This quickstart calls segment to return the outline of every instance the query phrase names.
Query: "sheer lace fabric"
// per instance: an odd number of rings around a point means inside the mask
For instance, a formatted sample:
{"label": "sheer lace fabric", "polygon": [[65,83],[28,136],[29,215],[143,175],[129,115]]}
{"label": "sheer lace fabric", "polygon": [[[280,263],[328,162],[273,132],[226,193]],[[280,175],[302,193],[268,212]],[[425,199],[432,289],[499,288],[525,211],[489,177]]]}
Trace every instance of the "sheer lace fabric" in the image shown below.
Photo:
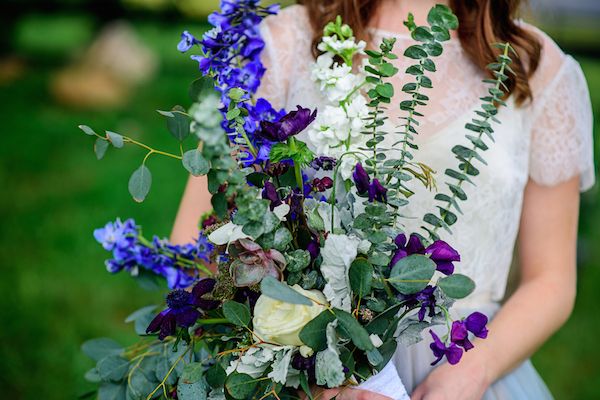
{"label": "sheer lace fabric", "polygon": [[[448,240],[460,253],[463,260],[457,267],[457,271],[468,275],[476,281],[477,289],[472,296],[457,303],[457,311],[488,307],[490,316],[497,309],[495,305],[503,298],[520,221],[524,190],[529,179],[546,186],[553,186],[579,175],[582,191],[590,188],[594,182],[591,106],[586,82],[580,67],[574,59],[566,55],[541,31],[526,25],[538,35],[544,46],[541,65],[531,81],[534,97],[533,101],[517,108],[511,97],[499,113],[500,125],[495,126],[495,144],[484,154],[488,165],[481,168],[475,186],[465,186],[469,199],[463,206],[464,213],[453,227],[453,236],[441,231],[442,239]],[[469,145],[464,126],[472,117],[487,89],[481,81],[485,73],[471,63],[458,41],[454,39],[445,45],[443,54],[436,59],[437,72],[431,75],[434,87],[425,92],[432,100],[421,112],[426,116],[421,118],[416,141],[420,148],[414,158],[436,170],[439,189],[444,190],[444,171],[458,165],[450,149],[457,144]],[[312,32],[304,9],[300,6],[292,6],[282,11],[280,15],[266,20],[262,29],[267,46],[263,61],[268,69],[259,92],[276,106],[291,110],[297,105],[313,108],[320,108],[325,101],[310,78]],[[426,343],[401,350],[396,357],[398,368],[409,389],[426,376],[431,360]],[[415,193],[405,211],[407,232],[420,231],[420,217],[436,209],[435,194],[415,184]],[[389,124],[396,124],[401,112],[397,106],[404,96],[400,88],[412,78],[401,73],[392,80],[396,95],[387,113]],[[372,28],[373,43],[378,43],[382,37],[397,37],[396,51],[399,56],[414,41],[408,36]],[[524,371],[517,381],[540,380],[530,365],[518,369]],[[547,391],[538,393],[540,397],[510,397],[488,394],[486,399],[525,398],[551,398]],[[411,62],[400,56],[397,65],[402,73]],[[496,387],[496,394],[511,389]]]}

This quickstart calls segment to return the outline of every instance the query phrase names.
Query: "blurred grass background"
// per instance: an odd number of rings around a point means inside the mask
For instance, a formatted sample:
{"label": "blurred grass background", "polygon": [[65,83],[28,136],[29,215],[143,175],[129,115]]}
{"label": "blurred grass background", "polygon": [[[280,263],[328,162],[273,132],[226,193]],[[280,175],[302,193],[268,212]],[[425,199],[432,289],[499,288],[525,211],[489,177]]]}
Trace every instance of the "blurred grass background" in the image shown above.
{"label": "blurred grass background", "polygon": [[[160,69],[153,79],[135,89],[126,106],[101,110],[84,110],[60,105],[50,93],[49,86],[54,74],[74,59],[94,37],[99,22],[87,10],[85,0],[42,2],[31,1],[31,8],[17,8],[21,3],[10,1],[14,18],[0,11],[12,24],[10,38],[3,37],[5,56],[16,62],[0,85],[0,110],[3,143],[0,147],[0,180],[3,194],[0,198],[0,260],[2,304],[0,308],[0,382],[4,399],[73,399],[93,388],[82,376],[93,364],[78,349],[82,342],[93,337],[108,336],[129,344],[136,340],[131,328],[122,321],[132,311],[142,306],[160,301],[160,294],[144,291],[125,275],[110,276],[103,267],[105,254],[92,238],[93,229],[118,216],[135,218],[147,233],[168,236],[186,179],[183,169],[173,161],[156,158],[150,161],[155,187],[144,204],[134,204],[127,192],[127,181],[132,170],[138,166],[143,154],[132,148],[117,152],[109,150],[105,160],[97,162],[92,150],[92,139],[80,133],[76,126],[85,123],[99,130],[106,129],[124,133],[160,147],[177,151],[155,109],[167,109],[176,104],[188,105],[187,86],[198,75],[196,63],[174,49],[181,31],[187,28],[198,35],[205,27],[200,16],[214,6],[214,1],[191,1],[176,9],[160,0],[153,0],[156,11],[134,8],[145,0],[128,0],[129,7],[119,8],[145,44],[159,57]],[[600,301],[597,285],[600,280],[600,217],[596,191],[583,195],[580,234],[579,294],[574,314],[569,321],[534,357],[534,362],[557,399],[600,399],[600,347],[596,345],[600,326],[597,305]],[[600,115],[600,63],[598,43],[600,31],[578,25],[572,29],[549,24],[548,28],[566,48],[576,50],[588,80],[596,115]],[[596,134],[600,133],[600,124],[596,122]]]}

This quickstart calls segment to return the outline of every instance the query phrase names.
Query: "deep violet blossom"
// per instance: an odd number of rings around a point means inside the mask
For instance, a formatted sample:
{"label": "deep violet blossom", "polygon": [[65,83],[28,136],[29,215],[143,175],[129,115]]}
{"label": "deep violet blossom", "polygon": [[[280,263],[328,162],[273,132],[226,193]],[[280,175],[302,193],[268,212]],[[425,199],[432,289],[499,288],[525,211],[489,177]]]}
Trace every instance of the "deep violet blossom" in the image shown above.
{"label": "deep violet blossom", "polygon": [[461,261],[460,254],[447,243],[441,240],[436,241],[426,248],[423,245],[420,238],[416,235],[412,234],[407,241],[405,234],[400,234],[395,238],[395,242],[397,249],[394,254],[391,261],[390,266],[394,265],[400,260],[410,255],[416,254],[429,255],[431,259],[436,265],[436,269],[446,275],[451,275],[454,271],[454,262]]}
{"label": "deep violet blossom", "polygon": [[309,109],[297,106],[297,110],[289,112],[278,121],[274,122],[263,120],[260,124],[261,130],[256,134],[263,139],[272,142],[284,142],[289,138],[298,134],[307,128],[315,119],[317,114],[317,110],[312,111]]}
{"label": "deep violet blossom", "polygon": [[387,188],[385,188],[377,178],[371,180],[368,174],[360,163],[357,163],[353,174],[353,179],[355,183],[358,195],[368,195],[369,201],[372,202],[376,201],[384,203],[387,202]]}
{"label": "deep violet blossom", "polygon": [[479,312],[474,312],[464,320],[460,321],[454,321],[451,330],[451,341],[459,346],[463,347],[467,351],[473,348],[474,346],[469,339],[469,331],[476,337],[484,339],[488,334],[487,324],[488,320],[487,316]]}
{"label": "deep violet blossom", "polygon": [[449,364],[454,365],[458,363],[462,357],[464,351],[459,346],[452,342],[448,347],[431,329],[430,333],[434,341],[430,344],[430,348],[436,358],[431,364],[432,366],[438,364],[445,356]]}

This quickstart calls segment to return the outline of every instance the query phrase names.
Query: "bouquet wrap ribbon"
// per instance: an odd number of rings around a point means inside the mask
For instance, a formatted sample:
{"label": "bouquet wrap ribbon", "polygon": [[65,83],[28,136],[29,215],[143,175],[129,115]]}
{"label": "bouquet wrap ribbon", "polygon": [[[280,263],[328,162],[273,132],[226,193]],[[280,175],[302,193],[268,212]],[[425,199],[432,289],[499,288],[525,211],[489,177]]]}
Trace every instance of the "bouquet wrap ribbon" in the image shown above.
{"label": "bouquet wrap ribbon", "polygon": [[355,388],[357,389],[364,390],[376,393],[388,397],[393,400],[411,400],[393,362],[391,360],[379,373],[371,377]]}

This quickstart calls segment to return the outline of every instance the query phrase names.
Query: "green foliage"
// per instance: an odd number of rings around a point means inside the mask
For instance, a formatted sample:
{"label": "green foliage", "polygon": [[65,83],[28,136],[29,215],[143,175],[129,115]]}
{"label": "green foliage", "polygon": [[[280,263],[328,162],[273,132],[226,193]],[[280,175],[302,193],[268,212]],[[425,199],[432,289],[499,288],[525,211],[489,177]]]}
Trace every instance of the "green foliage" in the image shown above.
{"label": "green foliage", "polygon": [[184,153],[182,161],[183,165],[187,171],[194,176],[200,176],[205,175],[209,172],[210,168],[210,163],[204,157],[199,149],[194,150],[190,150]]}
{"label": "green foliage", "polygon": [[[488,95],[481,98],[483,102],[480,110],[476,111],[477,116],[464,126],[470,132],[475,132],[475,135],[469,133],[464,136],[473,144],[470,148],[460,145],[453,147],[452,151],[459,162],[458,169],[447,169],[444,174],[453,180],[447,183],[447,187],[450,193],[446,194],[440,193],[434,198],[443,204],[438,207],[439,211],[438,215],[431,213],[425,214],[423,221],[430,226],[422,226],[428,233],[431,240],[439,239],[437,232],[440,227],[451,233],[450,227],[456,223],[462,211],[459,205],[459,201],[466,201],[468,196],[463,187],[465,182],[473,184],[469,176],[473,177],[479,175],[480,171],[476,165],[476,161],[484,165],[488,164],[480,153],[488,150],[489,146],[485,143],[484,138],[493,141],[493,133],[492,122],[497,123],[501,122],[496,118],[499,106],[506,105],[504,97],[508,90],[504,82],[508,79],[507,73],[513,73],[510,65],[512,61],[509,55],[514,52],[509,43],[495,45],[501,52],[496,62],[489,64],[488,68],[496,79],[487,79],[483,81],[489,84]],[[447,17],[437,15],[438,19]]]}
{"label": "green foliage", "polygon": [[261,282],[261,293],[273,299],[292,304],[296,304],[308,306],[312,306],[313,302],[308,298],[296,291],[286,284],[281,282],[270,276],[266,276]]}
{"label": "green foliage", "polygon": [[324,350],[327,346],[326,331],[328,325],[335,320],[334,314],[329,310],[325,310],[316,317],[305,325],[299,334],[300,340],[306,345],[310,347],[316,352]]}
{"label": "green foliage", "polygon": [[458,274],[454,274],[449,276],[442,278],[437,282],[437,286],[450,298],[455,299],[460,299],[464,298],[468,296],[473,292],[475,288],[475,284],[472,279],[464,275]]}
{"label": "green foliage", "polygon": [[225,382],[224,388],[227,395],[234,399],[239,400],[245,400],[251,398],[256,389],[257,385],[257,381],[249,375],[243,374],[236,372],[234,372],[228,376]]}
{"label": "green foliage", "polygon": [[222,310],[224,315],[226,319],[232,323],[237,326],[244,327],[248,327],[250,323],[251,319],[251,315],[250,310],[247,305],[236,302],[231,300],[223,303]]}
{"label": "green foliage", "polygon": [[146,197],[149,193],[152,182],[152,176],[150,171],[145,165],[141,165],[139,168],[134,171],[130,178],[128,186],[129,191],[134,200],[138,202],[143,202]]}
{"label": "green foliage", "polygon": [[338,309],[334,309],[333,311],[337,320],[338,320],[339,326],[350,339],[356,347],[364,351],[369,351],[375,348],[370,339],[369,335],[365,328],[348,312]]}
{"label": "green foliage", "polygon": [[364,258],[358,258],[352,262],[349,271],[349,276],[350,286],[354,294],[360,298],[368,296],[371,292],[372,283],[374,270],[372,265]]}
{"label": "green foliage", "polygon": [[420,255],[412,255],[399,260],[392,268],[389,280],[390,284],[396,288],[401,294],[413,294],[422,290],[428,285],[436,270],[436,264],[428,257]]}

